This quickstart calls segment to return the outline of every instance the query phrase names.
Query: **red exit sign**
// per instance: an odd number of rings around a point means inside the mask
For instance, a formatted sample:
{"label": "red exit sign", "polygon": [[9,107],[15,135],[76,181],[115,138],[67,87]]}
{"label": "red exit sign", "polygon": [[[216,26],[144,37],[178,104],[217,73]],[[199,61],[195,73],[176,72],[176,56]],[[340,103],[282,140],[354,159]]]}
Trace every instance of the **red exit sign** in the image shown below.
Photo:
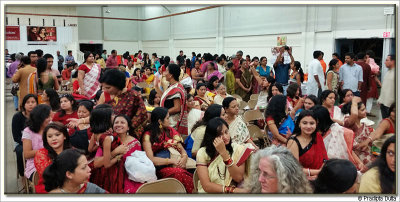
{"label": "red exit sign", "polygon": [[383,38],[389,38],[390,36],[390,32],[383,32]]}

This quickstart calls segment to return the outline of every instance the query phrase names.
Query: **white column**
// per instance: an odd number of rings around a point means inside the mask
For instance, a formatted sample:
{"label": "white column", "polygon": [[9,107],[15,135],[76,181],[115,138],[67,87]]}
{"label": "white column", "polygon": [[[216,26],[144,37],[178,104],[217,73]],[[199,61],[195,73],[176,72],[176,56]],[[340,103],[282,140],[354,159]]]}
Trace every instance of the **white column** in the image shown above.
{"label": "white column", "polygon": [[220,54],[224,53],[224,41],[223,24],[224,20],[223,15],[224,17],[224,13],[223,11],[224,7],[219,7],[217,11],[217,16],[218,20],[217,27],[216,44],[216,53],[220,55]]}

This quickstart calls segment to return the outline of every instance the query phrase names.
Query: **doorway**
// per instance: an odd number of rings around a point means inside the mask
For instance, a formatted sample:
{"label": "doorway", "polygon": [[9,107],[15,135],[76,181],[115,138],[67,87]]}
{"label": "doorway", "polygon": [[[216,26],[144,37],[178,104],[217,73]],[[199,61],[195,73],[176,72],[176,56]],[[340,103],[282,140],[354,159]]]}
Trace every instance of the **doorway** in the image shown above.
{"label": "doorway", "polygon": [[345,53],[350,52],[354,53],[355,55],[359,52],[364,52],[364,53],[368,50],[372,50],[375,54],[375,62],[380,66],[381,66],[383,50],[383,39],[381,38],[371,38],[367,39],[336,39],[335,42],[335,52],[339,54],[339,57],[344,63]]}

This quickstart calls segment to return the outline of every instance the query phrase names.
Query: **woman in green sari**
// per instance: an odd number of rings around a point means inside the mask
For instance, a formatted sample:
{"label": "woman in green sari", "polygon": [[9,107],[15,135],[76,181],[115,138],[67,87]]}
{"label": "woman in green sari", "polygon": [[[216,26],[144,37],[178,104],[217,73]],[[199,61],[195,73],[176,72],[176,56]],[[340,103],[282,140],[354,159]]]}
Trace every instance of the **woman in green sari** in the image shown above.
{"label": "woman in green sari", "polygon": [[235,93],[240,96],[242,97],[243,101],[249,101],[252,93],[251,88],[252,83],[253,75],[249,68],[249,66],[245,60],[243,59],[241,60],[240,61],[240,69],[238,69],[235,75],[236,86]]}

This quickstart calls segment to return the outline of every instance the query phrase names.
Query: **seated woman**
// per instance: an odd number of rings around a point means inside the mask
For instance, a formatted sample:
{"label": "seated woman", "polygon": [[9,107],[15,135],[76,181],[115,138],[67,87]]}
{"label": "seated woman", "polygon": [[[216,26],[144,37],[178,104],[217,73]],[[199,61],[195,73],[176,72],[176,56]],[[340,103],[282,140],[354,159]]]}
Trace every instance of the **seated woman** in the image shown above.
{"label": "seated woman", "polygon": [[223,100],[227,97],[231,97],[231,95],[227,94],[226,89],[226,88],[222,83],[218,83],[217,87],[216,88],[216,97],[215,95],[213,103],[216,104],[222,105]]}
{"label": "seated woman", "polygon": [[209,93],[217,94],[217,87],[219,83],[219,78],[216,76],[212,76],[208,82],[207,85],[207,91],[211,92]]}
{"label": "seated woman", "polygon": [[312,189],[309,182],[303,172],[300,164],[286,147],[278,147],[274,145],[257,151],[253,156],[251,160],[250,171],[250,177],[246,179],[245,188],[251,193],[286,193],[297,194],[312,193]]}
{"label": "seated woman", "polygon": [[67,149],[60,153],[55,159],[51,165],[46,168],[43,174],[45,190],[50,193],[64,193],[87,194],[92,194],[107,193],[106,191],[95,184],[88,182],[91,172],[88,162],[84,154],[78,150],[74,149]]}
{"label": "seated woman", "polygon": [[38,183],[35,187],[35,193],[47,193],[44,186],[43,177],[43,173],[46,168],[52,163],[61,152],[67,149],[71,148],[70,140],[69,135],[65,126],[58,122],[53,122],[48,125],[44,130],[42,139],[44,148],[37,151],[35,155],[34,162],[36,170],[39,175]]}
{"label": "seated woman", "polygon": [[294,129],[294,124],[293,117],[289,114],[287,116],[287,103],[285,95],[277,95],[272,97],[265,112],[266,121],[268,132],[269,138],[272,144],[277,145],[286,145],[288,139],[292,133]]}
{"label": "seated woman", "polygon": [[34,158],[36,154],[39,149],[43,148],[43,144],[42,135],[44,130],[51,120],[50,113],[51,108],[47,105],[41,104],[35,107],[29,115],[28,123],[28,127],[25,128],[22,133],[23,153],[24,157],[26,160],[25,166],[25,170],[24,174],[27,179],[32,180],[33,174],[36,170],[34,163]]}
{"label": "seated woman", "polygon": [[191,136],[193,139],[193,146],[191,150],[191,151],[193,158],[196,158],[197,152],[200,148],[200,146],[204,138],[206,127],[209,121],[214,118],[217,117],[223,118],[225,114],[225,110],[224,109],[221,105],[213,104],[205,111],[204,116],[201,120],[197,121],[195,125],[193,127],[191,132]]}
{"label": "seated woman", "polygon": [[77,109],[77,103],[73,96],[70,94],[65,94],[61,96],[60,100],[60,104],[61,110],[55,114],[52,120],[52,121],[56,122],[60,122],[65,125],[69,128],[68,130],[69,134],[73,134],[75,130],[74,129],[69,123],[71,121],[67,120],[73,118],[78,118]]}
{"label": "seated woman", "polygon": [[252,150],[238,144],[232,143],[229,132],[229,126],[222,118],[216,117],[208,122],[203,141],[197,155],[197,171],[199,179],[198,188],[198,193],[244,193],[248,191],[238,186],[242,183],[246,175],[245,171],[246,161],[252,152]]}
{"label": "seated woman", "polygon": [[[141,151],[141,145],[139,141],[133,136],[132,129],[130,125],[131,121],[129,117],[125,115],[121,114],[114,118],[113,127],[113,131],[118,134],[120,141],[123,146],[122,148],[124,148],[125,152],[122,157],[122,162],[120,166],[125,164],[124,162],[126,161],[127,157],[131,156],[132,153],[136,151]],[[136,193],[137,190],[143,183],[133,181],[133,180],[129,179],[128,175],[126,173],[124,176],[124,193]]]}
{"label": "seated woman", "polygon": [[123,162],[121,161],[122,155],[127,152],[126,146],[121,145],[121,140],[118,136],[118,134],[112,132],[112,118],[113,112],[111,106],[107,104],[98,105],[91,113],[90,118],[90,125],[92,134],[88,148],[89,153],[97,150],[96,156],[93,162],[94,169],[91,177],[91,181],[111,193],[124,193],[124,180],[125,170]]}
{"label": "seated woman", "polygon": [[255,144],[250,137],[250,134],[247,127],[245,122],[244,121],[240,115],[239,117],[239,105],[235,98],[233,97],[228,97],[224,99],[223,104],[223,108],[225,109],[225,113],[226,113],[225,119],[229,126],[229,133],[231,136],[231,140],[233,143],[240,144],[245,144],[249,147],[254,149],[258,149],[258,148]]}
{"label": "seated woman", "polygon": [[357,168],[363,172],[365,172],[367,168],[364,165],[353,150],[354,132],[351,130],[341,126],[333,121],[329,118],[329,111],[323,106],[318,105],[311,108],[311,109],[317,118],[318,123],[317,126],[317,131],[323,136],[325,148],[327,152],[328,158],[332,158],[345,159],[351,161]]}
{"label": "seated woman", "polygon": [[386,140],[382,147],[381,154],[373,164],[370,170],[369,170],[362,176],[359,189],[359,193],[372,193],[395,194],[396,192],[396,137],[392,136]]}
{"label": "seated woman", "polygon": [[48,88],[49,89],[45,89],[42,94],[42,104],[46,104],[50,106],[51,108],[52,117],[55,115],[60,108],[60,99],[58,93],[54,89]]}
{"label": "seated woman", "polygon": [[142,76],[140,68],[136,68],[134,71],[134,73],[131,77],[131,82],[135,85],[136,85],[141,82],[144,82],[144,80]]}
{"label": "seated woman", "polygon": [[353,92],[349,89],[344,89],[339,93],[341,94],[340,98],[339,103],[342,103],[337,107],[341,108],[346,104],[352,100],[354,96]]}
{"label": "seated woman", "polygon": [[320,100],[321,105],[328,109],[330,114],[331,119],[335,122],[342,126],[343,126],[344,122],[343,123],[344,117],[341,111],[341,110],[338,106],[334,106],[336,94],[334,91],[328,90],[326,90],[321,93]]}
{"label": "seated woman", "polygon": [[149,96],[148,103],[151,107],[159,107],[160,105],[161,95],[157,93],[158,92],[154,89],[153,88],[150,92]]}
{"label": "seated woman", "polygon": [[199,102],[200,106],[202,111],[205,111],[208,107],[208,106],[212,104],[212,98],[209,97],[207,93],[206,83],[197,83],[196,90],[194,96],[194,100]]}
{"label": "seated woman", "polygon": [[203,117],[205,112],[200,110],[200,106],[198,102],[196,101],[194,101],[194,96],[190,94],[187,94],[187,100],[186,102],[188,114],[188,134],[190,135],[195,124]]}
{"label": "seated woman", "polygon": [[287,89],[287,97],[288,107],[289,111],[293,110],[299,101],[300,96],[301,97],[300,91],[300,87],[297,83],[293,83],[289,85]]}
{"label": "seated woman", "polygon": [[[12,133],[15,147],[14,150],[16,152],[17,166],[18,171],[19,175],[20,176],[24,176],[24,168],[22,154],[23,156],[23,151],[22,132],[27,126],[26,124],[26,120],[29,119],[31,111],[38,105],[38,99],[36,95],[32,94],[27,94],[23,99],[20,108],[21,111],[15,113],[12,119]],[[23,179],[22,177],[20,178]]]}
{"label": "seated woman", "polygon": [[324,163],[328,158],[327,154],[321,134],[317,132],[317,119],[313,112],[309,110],[305,110],[300,113],[295,128],[293,132],[294,135],[290,137],[287,144],[287,148],[291,151],[295,158],[299,160],[300,163],[303,167],[303,172],[307,175],[309,180],[315,179],[319,173]]}
{"label": "seated woman", "polygon": [[271,84],[268,89],[268,94],[267,101],[269,102],[273,96],[278,95],[283,95],[283,88],[281,84],[276,82],[272,84]]}
{"label": "seated woman", "polygon": [[[186,170],[186,164],[188,159],[188,155],[182,145],[183,141],[182,138],[178,132],[169,125],[169,114],[167,108],[158,107],[153,110],[151,114],[151,122],[146,128],[142,140],[143,148],[148,158],[153,162],[156,167],[157,175],[160,178],[166,178],[170,177],[175,178],[181,182],[185,186],[187,193],[192,193],[193,189],[193,175]],[[178,159],[170,157],[169,147],[176,149],[180,154],[181,158]]]}
{"label": "seated woman", "polygon": [[[87,152],[88,150],[89,143],[88,142],[91,138],[92,132],[91,134],[90,127],[90,123],[82,123],[80,124],[74,128],[74,132],[71,136],[71,145],[75,147],[76,148],[83,150]],[[79,118],[81,119],[89,117],[91,112],[92,111],[94,107],[94,103],[92,101],[88,100],[83,100],[79,103],[77,113]]]}
{"label": "seated woman", "polygon": [[[376,140],[378,140],[382,142],[383,138],[387,138],[392,135],[395,134],[395,124],[396,112],[395,103],[393,103],[389,108],[390,115],[389,117],[382,120],[375,131],[371,132],[369,138],[363,141],[359,144],[355,146],[355,149],[358,149],[362,151],[366,151],[368,149],[368,145]],[[372,153],[375,155],[379,156],[380,154],[380,150],[381,149],[376,146],[372,145]]]}
{"label": "seated woman", "polygon": [[353,141],[354,150],[357,155],[363,163],[363,164],[367,166],[374,161],[376,157],[372,154],[371,149],[372,143],[370,142],[367,150],[361,150],[357,145],[366,140],[370,138],[370,134],[375,130],[370,126],[366,125],[366,124],[361,122],[361,118],[362,119],[366,117],[366,107],[362,102],[360,97],[353,97],[352,101],[343,106],[342,109],[343,114],[346,114],[344,121],[344,127],[351,129],[355,133],[354,143]]}
{"label": "seated woman", "polygon": [[357,193],[357,170],[353,163],[348,160],[344,159],[329,159],[322,168],[320,173],[318,175],[317,179],[313,182],[314,188],[314,193],[321,194],[338,194],[342,193],[347,194],[353,194]]}
{"label": "seated woman", "polygon": [[255,109],[259,109],[263,111],[264,110],[265,110],[268,104],[268,90],[270,85],[276,82],[274,78],[270,76],[266,77],[261,76],[261,79],[262,81],[260,85],[261,86],[258,98],[257,103],[255,107]]}

